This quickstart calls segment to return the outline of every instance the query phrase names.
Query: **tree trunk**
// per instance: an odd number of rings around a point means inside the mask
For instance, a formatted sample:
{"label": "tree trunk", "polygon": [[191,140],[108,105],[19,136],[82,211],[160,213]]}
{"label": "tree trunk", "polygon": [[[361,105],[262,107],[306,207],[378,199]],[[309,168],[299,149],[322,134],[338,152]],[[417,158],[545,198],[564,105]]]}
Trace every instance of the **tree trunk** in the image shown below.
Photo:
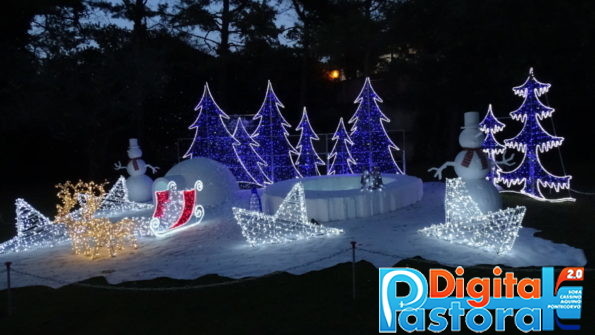
{"label": "tree trunk", "polygon": [[303,43],[302,58],[301,74],[300,83],[300,102],[299,106],[300,108],[306,105],[307,101],[308,91],[308,80],[309,58],[309,50],[310,46],[309,39],[309,26],[307,22],[303,22],[304,27],[303,30],[303,36],[302,45]]}
{"label": "tree trunk", "polygon": [[142,51],[145,40],[147,37],[147,30],[145,22],[146,13],[145,10],[145,0],[136,0],[132,10],[133,14],[133,42],[132,40],[134,71],[134,78],[132,78],[132,95],[134,110],[134,115],[136,131],[136,137],[142,138],[144,133],[144,114],[143,105],[144,97],[142,85],[142,78],[144,60]]}
{"label": "tree trunk", "polygon": [[221,32],[220,43],[218,48],[219,62],[220,66],[219,73],[219,84],[221,95],[220,93],[221,99],[218,101],[222,102],[221,105],[225,108],[227,104],[228,61],[229,50],[230,24],[231,20],[230,5],[230,0],[223,0],[223,4],[221,16]]}

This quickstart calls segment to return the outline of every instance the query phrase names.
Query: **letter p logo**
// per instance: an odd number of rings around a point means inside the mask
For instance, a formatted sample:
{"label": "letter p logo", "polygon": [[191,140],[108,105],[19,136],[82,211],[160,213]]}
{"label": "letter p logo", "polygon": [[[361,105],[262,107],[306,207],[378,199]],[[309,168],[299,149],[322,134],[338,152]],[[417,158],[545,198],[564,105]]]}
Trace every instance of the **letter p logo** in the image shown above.
{"label": "letter p logo", "polygon": [[[428,288],[427,280],[423,274],[417,270],[410,268],[379,268],[379,333],[396,332],[396,312],[411,309],[416,309],[424,305],[427,298]],[[409,288],[409,292],[404,295],[400,292],[397,292],[397,282],[402,282],[407,284]]]}

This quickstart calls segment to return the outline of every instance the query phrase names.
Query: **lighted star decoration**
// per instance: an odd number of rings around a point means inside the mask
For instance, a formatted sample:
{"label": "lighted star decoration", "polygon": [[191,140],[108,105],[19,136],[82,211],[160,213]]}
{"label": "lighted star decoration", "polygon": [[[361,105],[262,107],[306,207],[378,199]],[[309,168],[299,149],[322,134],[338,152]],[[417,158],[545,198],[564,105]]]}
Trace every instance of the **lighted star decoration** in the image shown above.
{"label": "lighted star decoration", "polygon": [[[88,256],[94,259],[105,253],[113,257],[121,250],[129,247],[136,248],[137,242],[135,231],[137,222],[127,217],[116,222],[112,222],[109,218],[95,216],[106,196],[104,186],[106,185],[93,182],[87,183],[80,181],[75,184],[68,181],[63,184],[56,185],[60,202],[57,206],[57,214],[54,221],[65,224],[75,254]],[[81,206],[75,216],[71,214],[76,206]],[[80,199],[85,199],[81,203]]]}
{"label": "lighted star decoration", "polygon": [[342,229],[326,227],[321,225],[310,223],[307,216],[304,189],[302,183],[298,182],[292,188],[283,201],[274,215],[268,215],[258,211],[251,211],[246,209],[233,207],[232,210],[237,223],[241,228],[242,234],[249,244],[254,246],[275,243],[286,243],[311,238],[317,236],[328,236],[342,234]]}
{"label": "lighted star decoration", "polygon": [[[126,186],[126,179],[121,175],[116,182],[103,198],[100,205],[95,214],[95,216],[106,217],[120,216],[124,214],[127,214],[139,211],[149,210],[153,208],[153,204],[134,202],[129,199],[128,190]],[[79,203],[84,204],[87,200],[88,194],[79,194]]]}
{"label": "lighted star decoration", "polygon": [[15,253],[42,248],[46,248],[53,247],[68,241],[69,238],[65,224],[59,223],[55,223],[34,208],[23,199],[18,198],[15,202],[16,212],[16,225],[17,235],[11,239],[0,244],[0,254],[5,253]]}
{"label": "lighted star decoration", "polygon": [[423,235],[444,240],[453,243],[462,244],[498,254],[506,254],[511,250],[516,239],[526,210],[525,206],[518,206],[514,208],[508,208],[494,212],[482,213],[477,204],[468,193],[464,181],[458,177],[454,179],[447,179],[446,184],[445,207],[445,223],[432,225],[419,230]]}

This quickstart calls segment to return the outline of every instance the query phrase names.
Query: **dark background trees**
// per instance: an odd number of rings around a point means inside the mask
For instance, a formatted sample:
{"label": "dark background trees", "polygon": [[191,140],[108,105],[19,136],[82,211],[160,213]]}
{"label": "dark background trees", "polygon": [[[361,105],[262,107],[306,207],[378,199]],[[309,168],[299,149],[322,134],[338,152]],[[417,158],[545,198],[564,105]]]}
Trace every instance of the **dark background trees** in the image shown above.
{"label": "dark background trees", "polygon": [[[195,116],[193,110],[205,81],[209,81],[214,95],[229,114],[252,114],[257,111],[269,78],[286,107],[284,114],[295,127],[303,105],[307,105],[314,130],[320,133],[333,132],[340,116],[348,117],[354,112],[353,100],[367,75],[371,76],[376,89],[384,99],[383,109],[392,119],[391,127],[406,130],[409,173],[427,177],[422,171],[454,155],[463,111],[475,110],[483,113],[492,102],[496,116],[506,116],[522,102],[512,94],[511,87],[522,83],[530,66],[534,66],[538,79],[554,84],[546,100],[555,109],[556,132],[568,138],[561,150],[576,187],[594,187],[589,167],[593,164],[591,128],[591,91],[595,85],[594,44],[591,32],[595,18],[595,6],[592,1],[515,0],[393,0],[176,0],[166,1],[130,0],[30,0],[3,2],[0,36],[0,148],[3,158],[0,173],[4,178],[0,211],[5,219],[12,217],[11,200],[18,196],[52,198],[52,185],[67,179],[114,179],[111,163],[124,159],[128,137],[139,137],[147,160],[163,167],[164,172],[177,160],[176,139],[191,136],[187,128]],[[327,70],[341,69],[346,80],[329,80]],[[521,126],[509,121],[506,131],[513,135]],[[548,156],[559,172],[557,151]]]}

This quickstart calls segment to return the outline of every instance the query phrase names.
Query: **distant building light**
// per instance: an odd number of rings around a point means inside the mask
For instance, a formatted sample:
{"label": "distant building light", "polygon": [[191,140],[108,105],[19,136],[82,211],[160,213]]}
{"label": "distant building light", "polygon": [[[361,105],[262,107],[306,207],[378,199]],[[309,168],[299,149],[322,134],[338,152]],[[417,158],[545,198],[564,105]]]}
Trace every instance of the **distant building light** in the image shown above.
{"label": "distant building light", "polygon": [[341,71],[336,69],[328,72],[328,75],[331,80],[335,80],[339,79],[341,75]]}

